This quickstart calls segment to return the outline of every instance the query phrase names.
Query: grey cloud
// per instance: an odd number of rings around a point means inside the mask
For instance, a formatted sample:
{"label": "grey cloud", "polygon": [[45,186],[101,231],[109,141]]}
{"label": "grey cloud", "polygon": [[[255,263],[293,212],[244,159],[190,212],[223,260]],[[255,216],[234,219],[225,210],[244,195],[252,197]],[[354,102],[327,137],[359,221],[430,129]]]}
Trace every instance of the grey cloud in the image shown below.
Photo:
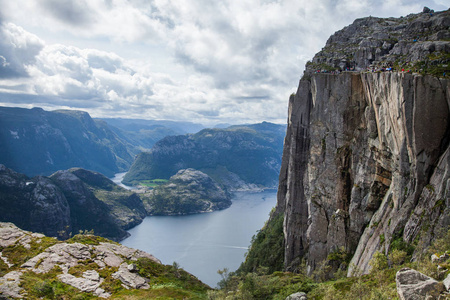
{"label": "grey cloud", "polygon": [[0,78],[7,78],[28,77],[26,66],[35,63],[36,57],[44,46],[42,42],[36,37],[26,32],[21,28],[10,23],[4,23],[0,25]]}
{"label": "grey cloud", "polygon": [[220,112],[214,109],[210,109],[208,110],[197,110],[196,112],[200,115],[206,117],[216,117],[220,115]]}
{"label": "grey cloud", "polygon": [[95,53],[90,53],[87,55],[87,59],[90,67],[99,69],[103,69],[103,70],[114,73],[116,70],[122,68],[123,65],[121,59],[118,57],[113,57],[106,55],[102,55]]}
{"label": "grey cloud", "polygon": [[95,19],[94,16],[88,8],[87,10],[87,3],[83,0],[74,1],[72,0],[43,0],[43,8],[56,18],[65,23],[75,26],[85,26],[93,23]]}
{"label": "grey cloud", "polygon": [[18,105],[25,105],[29,104],[35,106],[35,107],[44,106],[62,107],[67,106],[79,109],[89,109],[102,107],[104,105],[104,101],[100,99],[90,98],[88,101],[84,100],[79,100],[71,98],[70,99],[54,96],[33,95],[20,93],[18,94],[13,94],[0,92],[0,102],[11,103]]}
{"label": "grey cloud", "polygon": [[236,97],[235,99],[239,101],[239,102],[243,101],[242,102],[254,101],[258,102],[262,100],[267,100],[271,98],[270,95],[254,95],[250,96],[246,96]]}

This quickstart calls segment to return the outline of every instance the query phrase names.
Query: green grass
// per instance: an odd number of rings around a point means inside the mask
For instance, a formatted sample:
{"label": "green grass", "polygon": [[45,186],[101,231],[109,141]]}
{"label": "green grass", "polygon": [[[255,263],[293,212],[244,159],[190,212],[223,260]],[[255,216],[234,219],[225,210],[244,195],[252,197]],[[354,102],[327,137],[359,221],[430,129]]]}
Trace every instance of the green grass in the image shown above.
{"label": "green grass", "polygon": [[98,236],[91,234],[84,233],[80,233],[65,241],[68,243],[80,243],[88,245],[99,245],[101,241],[102,242],[105,242],[115,244],[119,244],[103,237]]}
{"label": "green grass", "polygon": [[[42,252],[47,248],[59,242],[57,239],[49,237],[45,237],[40,239],[38,238],[32,238],[30,245],[30,249],[25,248],[22,244],[16,244],[6,247],[2,249],[2,255],[8,259],[8,262],[14,264],[8,271],[15,270],[28,260]],[[4,266],[0,268],[4,269]]]}
{"label": "green grass", "polygon": [[90,294],[81,292],[77,289],[69,285],[63,283],[57,279],[57,275],[62,273],[62,271],[59,267],[55,267],[47,273],[36,273],[29,271],[24,273],[21,278],[22,280],[20,285],[27,294],[26,299],[92,299],[97,298]]}
{"label": "green grass", "polygon": [[194,276],[184,270],[179,268],[175,265],[172,266],[159,264],[147,258],[140,258],[135,262],[138,269],[140,275],[144,277],[151,278],[149,283],[151,286],[158,285],[165,285],[170,284],[179,288],[202,294],[205,294],[209,287],[200,281]]}
{"label": "green grass", "polygon": [[147,187],[154,188],[158,186],[168,182],[170,180],[164,179],[153,179],[151,180],[143,180],[139,182],[139,186],[140,185]]}

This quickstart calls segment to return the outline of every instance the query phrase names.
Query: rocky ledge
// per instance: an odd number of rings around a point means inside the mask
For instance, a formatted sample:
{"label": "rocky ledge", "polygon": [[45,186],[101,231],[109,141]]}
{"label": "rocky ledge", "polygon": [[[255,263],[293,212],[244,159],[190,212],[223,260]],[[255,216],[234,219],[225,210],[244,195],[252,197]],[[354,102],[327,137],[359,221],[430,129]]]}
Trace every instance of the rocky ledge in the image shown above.
{"label": "rocky ledge", "polygon": [[[102,298],[107,298],[127,290],[127,295],[133,294],[133,290],[149,290],[145,292],[136,292],[151,298],[152,290],[157,288],[160,296],[165,294],[160,282],[171,282],[172,289],[178,285],[178,290],[183,293],[188,294],[190,288],[205,292],[207,287],[191,275],[175,267],[162,265],[160,261],[151,255],[142,251],[126,247],[99,237],[91,235],[78,235],[65,242],[60,242],[53,238],[22,230],[11,223],[0,223],[0,298],[56,298],[59,294],[71,298],[82,295],[86,296],[93,295]],[[189,287],[185,288],[177,281],[185,281],[190,283]]]}
{"label": "rocky ledge", "polygon": [[382,18],[372,17],[357,19],[350,25],[338,31],[328,39],[326,45],[306,66],[306,73],[354,70],[379,70],[389,68],[396,70],[402,69],[443,76],[444,72],[448,70],[450,46],[450,11],[435,12],[425,7],[422,13],[414,14],[399,18]]}

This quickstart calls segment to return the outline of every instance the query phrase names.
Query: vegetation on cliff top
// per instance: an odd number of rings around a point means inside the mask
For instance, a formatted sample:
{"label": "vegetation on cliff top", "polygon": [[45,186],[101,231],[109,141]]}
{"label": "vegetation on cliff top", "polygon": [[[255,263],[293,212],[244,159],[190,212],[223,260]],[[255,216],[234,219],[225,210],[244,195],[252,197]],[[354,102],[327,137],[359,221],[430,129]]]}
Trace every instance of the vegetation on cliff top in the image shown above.
{"label": "vegetation on cliff top", "polygon": [[[225,270],[220,271],[224,279],[220,283],[221,290],[207,292],[211,299],[272,299],[283,300],[292,293],[303,292],[307,295],[308,299],[329,299],[340,300],[355,299],[368,300],[399,299],[397,292],[395,278],[397,271],[406,267],[412,268],[437,280],[443,280],[450,272],[450,257],[439,263],[432,262],[431,255],[436,254],[441,255],[445,253],[450,254],[450,230],[433,242],[432,246],[422,252],[423,254],[412,263],[411,258],[405,250],[392,249],[387,256],[378,252],[371,261],[372,270],[369,274],[363,275],[356,273],[351,277],[346,277],[346,270],[339,269],[330,275],[331,268],[329,263],[338,256],[333,256],[310,276],[306,276],[306,265],[299,269],[299,274],[287,272],[269,272],[269,267],[258,267],[249,272],[244,272],[241,266],[241,272],[229,273]],[[257,252],[252,256],[259,256]]]}

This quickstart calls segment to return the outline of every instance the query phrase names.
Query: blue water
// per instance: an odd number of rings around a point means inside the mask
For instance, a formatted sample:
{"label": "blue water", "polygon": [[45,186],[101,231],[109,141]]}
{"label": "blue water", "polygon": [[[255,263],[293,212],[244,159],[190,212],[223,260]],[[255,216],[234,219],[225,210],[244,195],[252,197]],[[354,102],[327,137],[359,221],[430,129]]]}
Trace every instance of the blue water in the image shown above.
{"label": "blue water", "polygon": [[129,231],[130,237],[122,241],[123,245],[145,251],[152,254],[166,264],[178,263],[180,267],[194,275],[213,288],[221,278],[217,271],[226,267],[231,271],[235,271],[244,260],[252,237],[261,228],[268,219],[270,211],[276,204],[276,190],[260,192],[237,192],[233,198],[231,207],[227,209],[210,213],[199,214],[184,216],[152,216],[145,218],[142,223]]}

